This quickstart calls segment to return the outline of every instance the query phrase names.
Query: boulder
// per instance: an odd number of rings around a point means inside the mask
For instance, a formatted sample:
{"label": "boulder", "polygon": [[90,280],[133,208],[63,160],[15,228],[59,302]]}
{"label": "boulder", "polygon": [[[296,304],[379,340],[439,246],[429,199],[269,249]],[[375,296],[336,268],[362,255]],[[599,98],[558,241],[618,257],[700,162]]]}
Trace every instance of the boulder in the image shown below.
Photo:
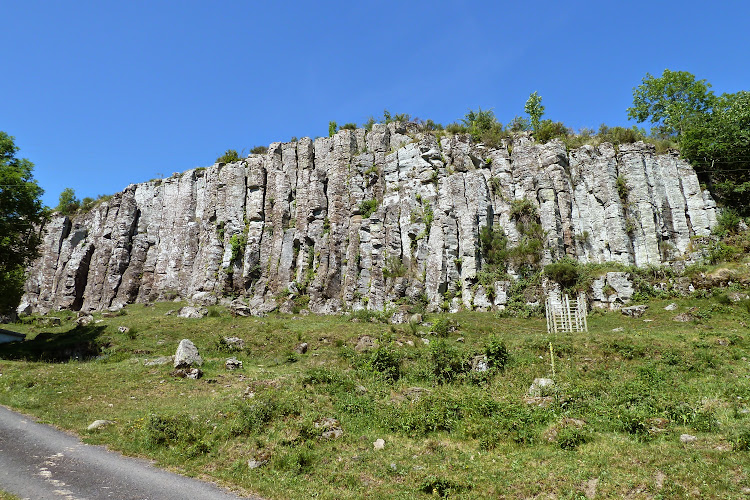
{"label": "boulder", "polygon": [[377,347],[377,341],[369,336],[365,335],[365,336],[360,337],[355,347],[355,351],[360,352],[365,352],[373,349]]}
{"label": "boulder", "polygon": [[187,339],[182,339],[179,344],[174,359],[174,368],[186,368],[196,366],[200,366],[202,363],[202,359],[197,348],[193,343],[193,342]]}
{"label": "boulder", "polygon": [[528,394],[533,397],[545,396],[549,394],[553,389],[555,385],[554,380],[547,378],[535,378],[532,384],[528,390]]}
{"label": "boulder", "polygon": [[113,424],[116,422],[109,420],[96,420],[90,424],[87,428],[88,431],[91,431],[96,430]]}
{"label": "boulder", "polygon": [[204,307],[184,306],[177,311],[177,317],[182,318],[188,318],[197,319],[205,317],[208,313],[208,309]]}
{"label": "boulder", "polygon": [[645,313],[648,307],[647,305],[633,305],[635,306],[623,307],[621,310],[622,314],[634,318],[638,318],[642,317]]}
{"label": "boulder", "polygon": [[295,352],[299,354],[303,354],[307,353],[309,347],[308,343],[304,342],[296,346],[295,351]]}
{"label": "boulder", "polygon": [[228,370],[234,370],[242,368],[243,364],[243,362],[233,357],[231,358],[226,359],[225,364],[225,368]]}
{"label": "boulder", "polygon": [[225,348],[231,351],[238,351],[244,349],[245,345],[244,340],[238,337],[234,336],[228,337],[223,337],[221,341]]}
{"label": "boulder", "polygon": [[664,310],[669,311],[673,311],[678,309],[678,305],[675,303],[671,303],[664,307]]}

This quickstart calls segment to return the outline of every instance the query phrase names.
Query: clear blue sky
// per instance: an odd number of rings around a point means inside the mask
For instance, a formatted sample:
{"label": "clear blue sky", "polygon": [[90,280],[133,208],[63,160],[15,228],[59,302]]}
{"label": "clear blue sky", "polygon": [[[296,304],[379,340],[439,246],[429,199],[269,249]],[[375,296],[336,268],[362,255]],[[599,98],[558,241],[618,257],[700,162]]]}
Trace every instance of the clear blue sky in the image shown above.
{"label": "clear blue sky", "polygon": [[211,163],[228,148],[242,150],[296,137],[327,135],[328,121],[363,123],[370,115],[381,116],[384,109],[446,124],[462,118],[468,109],[491,108],[503,124],[521,113],[529,93],[539,91],[548,117],[574,128],[626,124],[633,89],[648,72],[659,76],[664,69],[688,71],[712,83],[717,93],[750,90],[750,4],[746,1],[513,1],[351,1],[347,2],[173,1],[72,1],[0,0],[3,21],[0,37],[5,68],[0,83],[0,129],[16,137],[21,156],[35,162],[35,176],[45,190],[44,203],[54,207],[63,188],[72,186],[79,198],[117,192],[129,184]]}

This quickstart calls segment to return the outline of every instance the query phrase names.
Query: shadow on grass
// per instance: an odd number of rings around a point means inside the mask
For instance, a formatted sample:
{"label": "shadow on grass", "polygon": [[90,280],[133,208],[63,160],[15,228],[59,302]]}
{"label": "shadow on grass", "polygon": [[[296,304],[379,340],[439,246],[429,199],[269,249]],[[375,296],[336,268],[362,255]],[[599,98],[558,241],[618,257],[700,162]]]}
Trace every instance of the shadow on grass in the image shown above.
{"label": "shadow on grass", "polygon": [[72,360],[85,360],[98,356],[101,352],[101,346],[97,340],[104,330],[104,326],[79,326],[68,331],[58,333],[44,332],[40,333],[32,340],[4,344],[0,344],[0,359],[55,362],[66,362]]}

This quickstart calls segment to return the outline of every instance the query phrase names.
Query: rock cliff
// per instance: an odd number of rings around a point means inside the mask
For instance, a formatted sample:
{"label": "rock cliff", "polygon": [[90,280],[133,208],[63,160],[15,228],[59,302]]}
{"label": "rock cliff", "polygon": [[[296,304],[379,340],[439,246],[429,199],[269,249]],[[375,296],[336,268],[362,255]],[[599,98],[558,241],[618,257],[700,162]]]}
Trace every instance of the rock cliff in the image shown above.
{"label": "rock cliff", "polygon": [[22,309],[43,312],[60,308],[98,310],[127,303],[182,298],[208,304],[226,296],[244,296],[255,311],[301,307],[320,314],[351,308],[383,309],[404,297],[425,299],[437,310],[448,291],[457,307],[501,308],[507,282],[499,281],[487,287],[477,284],[477,273],[485,267],[478,239],[483,226],[503,227],[511,247],[522,238],[510,212],[514,200],[530,200],[544,229],[542,265],[567,255],[588,262],[612,261],[634,265],[660,264],[687,254],[692,236],[707,236],[716,220],[715,203],[701,188],[692,167],[673,154],[657,155],[649,144],[585,146],[570,152],[557,140],[540,146],[528,137],[518,137],[504,148],[490,149],[461,135],[440,137],[419,131],[414,123],[375,124],[371,130],[342,130],[330,138],[271,144],[266,154],[252,155],[239,162],[195,169],[160,180],[131,185],[87,213],[72,218],[57,216],[45,227],[43,256],[30,268]]}

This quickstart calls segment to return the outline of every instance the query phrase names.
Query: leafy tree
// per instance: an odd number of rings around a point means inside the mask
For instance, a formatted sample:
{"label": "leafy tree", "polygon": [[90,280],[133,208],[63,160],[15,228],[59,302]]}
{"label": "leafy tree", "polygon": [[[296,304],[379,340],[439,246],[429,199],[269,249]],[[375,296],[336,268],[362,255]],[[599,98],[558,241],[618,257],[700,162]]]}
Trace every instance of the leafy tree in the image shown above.
{"label": "leafy tree", "polygon": [[69,215],[75,212],[80,208],[81,204],[80,200],[75,196],[75,191],[71,188],[65,188],[62,192],[59,197],[59,202],[56,210],[65,215]]}
{"label": "leafy tree", "polygon": [[334,121],[330,121],[329,123],[328,134],[329,132],[329,137],[333,137],[337,131],[338,130],[338,126],[336,122]]}
{"label": "leafy tree", "polygon": [[642,84],[634,88],[633,93],[634,98],[632,107],[628,108],[628,117],[640,123],[647,121],[651,122],[660,134],[668,136],[680,136],[695,118],[710,111],[715,98],[713,92],[709,90],[711,86],[705,79],[696,81],[695,76],[687,72],[665,70],[660,78],[655,77],[648,73],[642,80]]}
{"label": "leafy tree", "polygon": [[41,202],[43,191],[32,177],[33,164],[28,160],[15,157],[18,149],[15,145],[13,137],[0,130],[0,313],[8,313],[15,308],[20,300],[25,276],[25,269],[38,255],[38,248],[41,241],[39,229],[46,219],[47,213]]}
{"label": "leafy tree", "polygon": [[530,117],[531,125],[534,132],[538,131],[540,127],[540,121],[546,108],[541,104],[542,98],[535,90],[529,97],[525,105],[524,110]]}
{"label": "leafy tree", "polygon": [[699,176],[709,184],[714,195],[725,206],[735,208],[742,216],[750,215],[750,92],[741,91],[733,94],[724,94],[716,99],[710,112],[695,116],[687,125],[679,140],[682,155],[695,167]]}

